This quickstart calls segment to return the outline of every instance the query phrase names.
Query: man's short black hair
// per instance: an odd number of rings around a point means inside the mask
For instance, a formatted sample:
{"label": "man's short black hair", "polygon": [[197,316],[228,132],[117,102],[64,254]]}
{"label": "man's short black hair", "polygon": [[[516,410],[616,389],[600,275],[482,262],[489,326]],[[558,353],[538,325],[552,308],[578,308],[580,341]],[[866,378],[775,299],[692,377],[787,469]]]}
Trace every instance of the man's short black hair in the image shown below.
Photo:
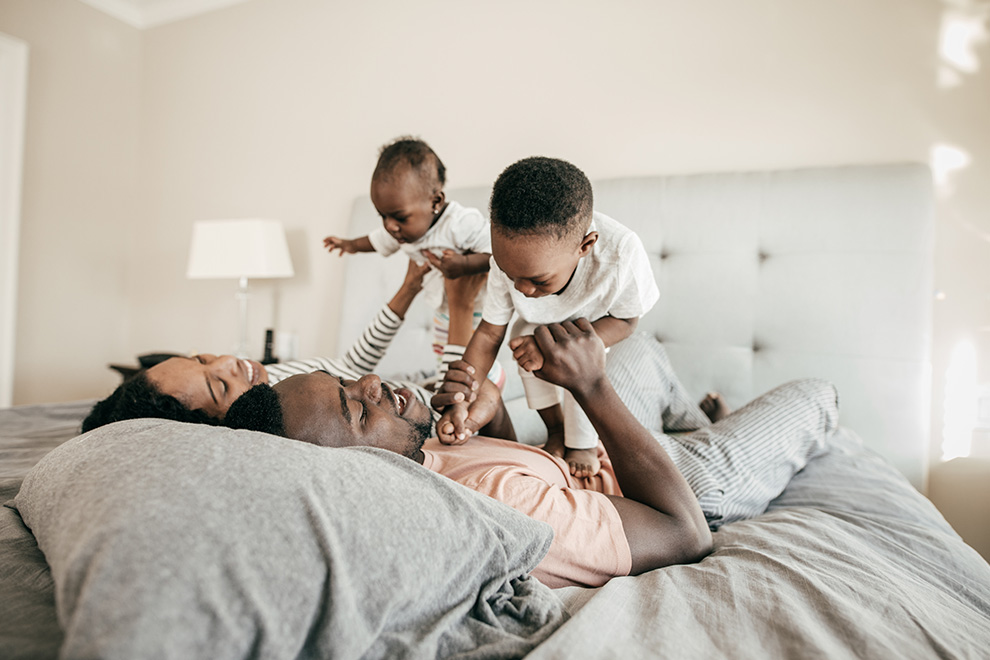
{"label": "man's short black hair", "polygon": [[147,378],[146,371],[142,370],[118,387],[107,397],[96,404],[83,422],[81,431],[85,432],[113,422],[141,418],[158,418],[183,422],[216,425],[220,421],[199,410],[191,410],[176,398],[160,392]]}
{"label": "man's short black hair", "polygon": [[233,402],[223,420],[223,425],[231,428],[258,431],[280,436],[286,437],[281,404],[277,394],[273,388],[267,384],[257,384]]}
{"label": "man's short black hair", "polygon": [[593,212],[593,194],[591,184],[587,177],[579,168],[563,160],[541,157],[531,157],[519,161],[506,168],[494,183],[490,204],[491,221],[494,227],[513,234],[549,234],[559,239],[576,232],[586,232]]}
{"label": "man's short black hair", "polygon": [[400,165],[407,165],[418,172],[420,176],[431,188],[436,187],[438,192],[445,184],[445,166],[430,146],[423,140],[409,136],[403,136],[381,147],[378,161],[373,174],[373,180],[390,176]]}

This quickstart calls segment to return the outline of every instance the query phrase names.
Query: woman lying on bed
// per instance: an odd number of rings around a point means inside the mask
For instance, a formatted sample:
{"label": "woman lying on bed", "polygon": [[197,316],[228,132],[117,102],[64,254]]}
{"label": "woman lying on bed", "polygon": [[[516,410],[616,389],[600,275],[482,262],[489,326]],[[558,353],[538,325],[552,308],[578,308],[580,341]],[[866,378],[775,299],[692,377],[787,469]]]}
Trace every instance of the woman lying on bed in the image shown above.
{"label": "woman lying on bed", "polygon": [[[188,358],[172,358],[143,371],[118,387],[111,395],[96,404],[81,426],[84,432],[112,422],[145,417],[161,418],[193,423],[217,424],[221,422],[231,404],[253,386],[262,383],[274,384],[292,375],[327,369],[348,379],[355,379],[372,372],[386,352],[412,302],[422,288],[423,278],[430,266],[419,266],[410,261],[406,276],[400,288],[367,327],[362,336],[342,358],[317,358],[264,366],[258,362],[227,355],[202,354]],[[448,297],[453,297],[450,307],[451,326],[449,336],[452,344],[466,345],[472,331],[473,298],[467,298],[479,290],[484,281],[482,275],[447,281]],[[504,409],[492,423],[499,437],[514,438],[514,433]],[[411,388],[428,404],[429,393],[419,388]],[[450,353],[456,356],[456,346]],[[410,386],[407,382],[395,386]]]}

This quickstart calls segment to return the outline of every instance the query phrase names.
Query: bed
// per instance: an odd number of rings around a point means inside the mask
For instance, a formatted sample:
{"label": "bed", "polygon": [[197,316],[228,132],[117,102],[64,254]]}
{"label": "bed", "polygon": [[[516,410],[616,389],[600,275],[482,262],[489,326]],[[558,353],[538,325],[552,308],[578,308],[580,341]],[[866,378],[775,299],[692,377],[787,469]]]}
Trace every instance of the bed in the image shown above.
{"label": "bed", "polygon": [[[876,658],[985,657],[990,644],[990,568],[921,495],[929,458],[928,401],[933,217],[930,174],[923,165],[897,164],[788,171],[632,178],[595,182],[596,207],[636,229],[650,253],[663,297],[639,327],[662,341],[686,388],[696,396],[718,389],[734,407],[784,381],[803,376],[826,377],[839,387],[842,426],[825,454],[812,460],[759,517],[723,526],[715,535],[715,551],[702,562],[616,579],[597,589],[547,589],[524,575],[547,543],[546,530],[370,449],[347,454],[348,467],[396,492],[375,504],[321,467],[314,448],[259,434],[136,419],[74,438],[89,401],[0,410],[0,500],[19,499],[0,511],[0,656],[10,658],[103,657],[477,657]],[[339,330],[340,346],[348,346],[400,280],[405,265],[370,255],[347,260],[346,314]],[[414,373],[429,369],[429,310],[417,302],[379,372]],[[524,441],[540,443],[540,428],[511,379],[505,395]],[[363,234],[377,222],[366,199],[355,202],[351,234]],[[484,209],[486,188],[448,191],[449,198]],[[327,493],[339,500],[338,509],[326,510]]]}

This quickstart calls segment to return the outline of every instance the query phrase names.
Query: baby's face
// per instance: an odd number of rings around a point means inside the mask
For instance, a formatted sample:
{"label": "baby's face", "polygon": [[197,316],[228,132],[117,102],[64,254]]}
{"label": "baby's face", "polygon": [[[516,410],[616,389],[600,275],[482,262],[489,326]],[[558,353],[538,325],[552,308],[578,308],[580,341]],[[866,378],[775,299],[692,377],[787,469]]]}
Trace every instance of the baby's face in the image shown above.
{"label": "baby's face", "polygon": [[429,229],[436,219],[443,204],[443,192],[431,193],[428,182],[424,182],[420,174],[407,166],[403,166],[386,176],[373,179],[371,187],[371,199],[383,222],[385,228],[399,243],[412,243],[421,238]]}
{"label": "baby's face", "polygon": [[589,244],[579,236],[569,236],[558,238],[548,235],[527,235],[501,231],[492,227],[492,255],[500,269],[512,280],[516,289],[527,297],[534,298],[560,293],[568,286],[580,259],[591,249]]}

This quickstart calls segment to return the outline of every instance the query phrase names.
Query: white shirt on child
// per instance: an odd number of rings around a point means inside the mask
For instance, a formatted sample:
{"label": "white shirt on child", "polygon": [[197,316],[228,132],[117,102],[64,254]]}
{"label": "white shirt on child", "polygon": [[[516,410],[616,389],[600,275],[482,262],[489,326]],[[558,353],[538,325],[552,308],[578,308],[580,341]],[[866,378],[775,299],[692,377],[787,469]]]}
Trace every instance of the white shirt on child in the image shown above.
{"label": "white shirt on child", "polygon": [[[439,257],[446,248],[459,254],[470,253],[491,253],[491,235],[488,221],[478,209],[463,206],[455,201],[449,201],[445,210],[429,230],[417,241],[410,243],[400,243],[382,226],[369,233],[368,238],[376,252],[387,257],[400,250],[420,266],[427,261],[420,251],[429,250]],[[424,278],[423,289],[424,297],[432,308],[442,308],[444,301],[443,275],[439,271],[432,269]]]}
{"label": "white shirt on child", "polygon": [[530,299],[514,288],[512,281],[500,270],[492,257],[483,315],[484,320],[494,325],[508,325],[514,310],[525,322],[537,324],[557,323],[584,317],[591,321],[610,315],[617,318],[639,318],[653,307],[659,298],[659,293],[647,254],[637,234],[615,220],[601,213],[595,212],[588,232],[598,231],[599,236],[590,253],[579,260],[571,281],[562,293]]}

